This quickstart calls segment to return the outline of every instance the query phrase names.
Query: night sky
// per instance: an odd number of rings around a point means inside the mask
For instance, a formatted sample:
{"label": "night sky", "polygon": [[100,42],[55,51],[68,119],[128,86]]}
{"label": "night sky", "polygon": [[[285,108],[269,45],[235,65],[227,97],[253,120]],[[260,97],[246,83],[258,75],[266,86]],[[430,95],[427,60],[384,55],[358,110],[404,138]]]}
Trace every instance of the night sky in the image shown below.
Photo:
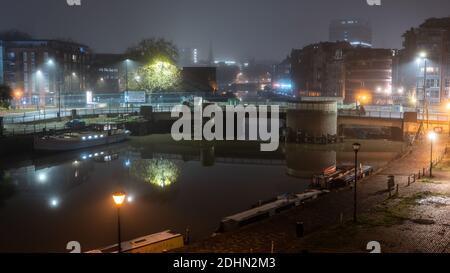
{"label": "night sky", "polygon": [[299,48],[307,44],[328,39],[328,27],[331,20],[351,17],[368,18],[372,23],[374,35],[374,43],[376,47],[401,48],[401,36],[404,31],[419,24],[429,17],[441,17],[450,16],[450,0],[382,0],[382,7],[369,7],[365,0],[82,0],[82,7],[69,7],[64,0],[0,0],[0,30],[15,28],[29,33],[38,38],[69,38],[87,44],[96,52],[120,52],[140,39],[150,37],[162,37],[172,41],[179,47],[198,47],[202,58],[206,58],[210,41],[212,41],[216,59],[234,59],[255,58],[261,60],[279,60],[286,56],[292,48]]}

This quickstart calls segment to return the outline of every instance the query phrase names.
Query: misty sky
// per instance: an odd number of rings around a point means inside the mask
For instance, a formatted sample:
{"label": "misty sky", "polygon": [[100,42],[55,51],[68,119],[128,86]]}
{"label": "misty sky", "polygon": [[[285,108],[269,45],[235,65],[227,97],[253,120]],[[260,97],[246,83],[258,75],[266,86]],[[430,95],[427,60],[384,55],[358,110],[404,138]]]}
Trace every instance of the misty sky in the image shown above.
{"label": "misty sky", "polygon": [[210,41],[212,41],[216,59],[232,59],[255,58],[261,60],[280,60],[289,54],[291,48],[299,48],[310,43],[327,40],[329,23],[333,19],[358,17],[370,19],[374,34],[374,43],[375,47],[401,48],[401,34],[411,27],[419,25],[425,18],[450,16],[450,0],[382,0],[382,7],[369,7],[365,0],[82,0],[82,7],[69,7],[64,0],[0,0],[0,30],[15,28],[28,32],[38,38],[70,38],[90,46],[95,52],[108,53],[117,53],[143,38],[150,37],[162,37],[172,41],[179,47],[198,47],[202,58],[206,58]]}

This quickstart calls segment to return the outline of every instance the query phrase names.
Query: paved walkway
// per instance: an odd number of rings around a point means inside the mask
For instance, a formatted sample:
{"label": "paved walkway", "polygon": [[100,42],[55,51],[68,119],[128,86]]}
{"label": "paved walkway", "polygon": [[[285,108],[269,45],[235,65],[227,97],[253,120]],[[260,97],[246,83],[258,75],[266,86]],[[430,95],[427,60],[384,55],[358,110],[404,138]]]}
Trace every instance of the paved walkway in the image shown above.
{"label": "paved walkway", "polygon": [[[351,220],[353,215],[353,190],[349,187],[323,196],[317,200],[305,204],[304,208],[299,207],[275,216],[265,221],[244,227],[236,231],[223,234],[198,242],[194,243],[178,251],[181,252],[210,252],[225,253],[272,252],[300,252],[305,251],[316,252],[328,252],[365,251],[367,242],[380,238],[384,229],[374,230],[373,236],[361,236],[357,231],[362,228],[347,225],[346,236],[336,239],[336,234],[343,235],[339,230],[335,230],[336,226],[340,226],[342,214],[344,222]],[[429,143],[425,141],[415,145],[411,152],[392,162],[388,163],[386,167],[370,177],[360,181],[358,188],[359,215],[362,217],[387,200],[389,196],[387,189],[387,175],[395,175],[398,182],[401,196],[423,191],[440,184],[417,182],[407,188],[407,177],[429,165],[430,151]],[[298,220],[304,223],[306,237],[302,239],[297,239],[295,224]],[[444,151],[448,140],[441,140],[435,147],[435,155],[441,155]],[[417,245],[408,249],[429,251],[420,247],[423,241],[429,241],[428,236],[421,239],[409,241]],[[441,240],[439,251],[450,246],[447,240]],[[425,234],[431,225],[421,225]],[[444,231],[444,235],[449,235],[450,231],[450,216],[449,219],[449,228]],[[441,227],[434,227],[437,233],[442,232]],[[446,190],[450,193],[450,182],[449,185],[445,184]],[[394,245],[388,249],[395,251]],[[442,173],[437,173],[438,177],[442,177]],[[398,236],[393,232],[391,236]],[[414,236],[415,232],[408,236]],[[357,233],[361,238],[356,237]]]}

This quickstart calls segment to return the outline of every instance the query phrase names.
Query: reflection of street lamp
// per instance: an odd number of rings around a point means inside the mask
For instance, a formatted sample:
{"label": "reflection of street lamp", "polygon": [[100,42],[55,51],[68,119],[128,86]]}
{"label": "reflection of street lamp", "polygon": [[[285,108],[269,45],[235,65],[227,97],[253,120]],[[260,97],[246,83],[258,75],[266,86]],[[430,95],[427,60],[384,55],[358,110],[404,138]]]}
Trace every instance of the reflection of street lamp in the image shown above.
{"label": "reflection of street lamp", "polygon": [[357,190],[358,172],[358,163],[357,156],[361,146],[362,145],[358,143],[354,143],[353,146],[353,150],[355,154],[355,171],[354,190],[354,212],[353,219],[355,223],[357,220]]}
{"label": "reflection of street lamp", "polygon": [[117,208],[118,222],[118,253],[121,253],[121,238],[120,221],[120,208],[124,202],[126,197],[126,194],[123,192],[115,192],[112,197]]}
{"label": "reflection of street lamp", "polygon": [[432,177],[433,159],[433,144],[436,140],[437,138],[437,134],[434,132],[432,131],[428,133],[428,137],[430,141],[430,178]]}

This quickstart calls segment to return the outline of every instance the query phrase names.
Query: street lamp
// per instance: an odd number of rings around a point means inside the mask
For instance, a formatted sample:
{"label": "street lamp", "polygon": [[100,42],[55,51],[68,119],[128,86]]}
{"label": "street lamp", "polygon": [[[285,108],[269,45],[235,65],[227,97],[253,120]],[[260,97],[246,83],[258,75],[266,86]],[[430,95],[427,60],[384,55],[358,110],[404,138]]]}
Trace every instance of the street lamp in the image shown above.
{"label": "street lamp", "polygon": [[112,197],[117,208],[117,212],[118,220],[117,225],[118,223],[118,253],[120,253],[122,252],[121,247],[121,238],[120,219],[120,208],[123,204],[125,200],[126,196],[127,195],[123,192],[115,192]]}
{"label": "street lamp", "polygon": [[433,159],[433,144],[436,140],[437,138],[437,134],[434,132],[432,131],[428,133],[428,138],[430,141],[430,178],[432,177]]}
{"label": "street lamp", "polygon": [[[57,77],[56,65],[55,61],[52,59],[48,59],[47,61],[47,65],[52,69],[53,73],[53,85],[52,83],[53,89],[53,93],[55,90],[57,84],[58,86],[58,110],[57,114],[58,120],[61,116],[61,87],[59,79],[58,75]],[[49,86],[50,84],[50,78],[49,80]]]}
{"label": "street lamp", "polygon": [[354,212],[353,219],[356,224],[357,221],[357,190],[358,172],[358,161],[357,156],[361,146],[362,145],[358,143],[354,143],[353,146],[353,150],[355,154],[355,171],[354,190]]}

